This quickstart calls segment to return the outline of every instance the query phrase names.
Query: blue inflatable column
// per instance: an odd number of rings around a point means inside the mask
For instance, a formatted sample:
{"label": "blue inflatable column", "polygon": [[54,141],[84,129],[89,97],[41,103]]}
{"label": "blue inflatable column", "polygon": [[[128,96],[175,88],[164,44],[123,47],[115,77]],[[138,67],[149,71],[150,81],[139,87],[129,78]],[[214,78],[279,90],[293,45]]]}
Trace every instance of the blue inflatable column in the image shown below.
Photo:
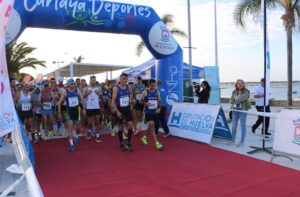
{"label": "blue inflatable column", "polygon": [[183,102],[183,68],[182,63],[183,61],[182,50],[180,49],[173,55],[158,60],[156,65],[157,69],[157,79],[161,84],[162,85],[158,88],[162,93],[162,95],[161,93],[163,105],[167,106],[167,115],[168,115],[174,102]]}

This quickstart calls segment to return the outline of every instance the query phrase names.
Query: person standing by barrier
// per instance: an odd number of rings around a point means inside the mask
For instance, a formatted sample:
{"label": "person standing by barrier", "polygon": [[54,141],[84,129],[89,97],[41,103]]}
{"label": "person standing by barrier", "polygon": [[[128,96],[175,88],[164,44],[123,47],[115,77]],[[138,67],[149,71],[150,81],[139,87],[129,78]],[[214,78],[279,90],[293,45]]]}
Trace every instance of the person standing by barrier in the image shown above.
{"label": "person standing by barrier", "polygon": [[[154,79],[150,79],[149,82],[149,88],[145,89],[142,94],[140,101],[141,103],[145,105],[145,111],[144,109],[145,114],[145,118],[148,124],[148,130],[151,134],[155,142],[155,147],[159,150],[163,149],[164,146],[158,141],[155,132],[155,123],[159,117],[160,112],[162,104],[161,105],[161,100],[160,93],[156,88],[156,82]],[[148,145],[147,138],[145,134],[141,139],[144,145]]]}
{"label": "person standing by barrier", "polygon": [[131,87],[127,84],[128,79],[128,75],[124,73],[123,72],[120,76],[120,84],[115,86],[113,89],[112,101],[111,105],[112,105],[113,110],[116,114],[117,119],[116,122],[119,127],[118,135],[120,144],[120,148],[123,152],[126,148],[123,142],[123,134],[124,130],[125,122],[127,122],[128,133],[127,146],[128,151],[133,151],[133,148],[131,143],[131,139],[133,131],[133,120],[132,116],[133,104],[133,95]]}
{"label": "person standing by barrier", "polygon": [[[264,103],[264,86],[265,82],[264,78],[262,78],[259,86],[255,88],[254,98],[256,98],[256,108],[258,112],[264,112],[264,105],[265,107],[265,112],[270,112],[269,97],[269,95],[266,95],[265,106]],[[264,121],[264,117],[262,116],[258,116],[258,118],[254,125],[252,127],[252,132],[255,133],[256,129],[261,125],[259,124],[263,124],[262,125],[262,130],[261,134],[264,134],[264,124],[261,123],[263,123]],[[268,132],[270,119],[269,117],[265,117],[265,130],[265,135],[270,135],[272,134]]]}
{"label": "person standing by barrier", "polygon": [[203,81],[200,85],[201,89],[199,88],[200,90],[196,92],[196,94],[198,97],[198,103],[205,103],[207,104],[209,100],[211,88],[208,82],[207,81]]}
{"label": "person standing by barrier", "polygon": [[[244,80],[238,79],[235,84],[235,89],[232,93],[231,100],[231,109],[236,110],[241,110],[246,111],[251,108],[249,101],[250,93],[250,92],[245,86]],[[238,111],[233,111],[232,114],[232,140],[229,144],[235,143],[237,128],[238,124],[238,120],[240,120],[241,130],[241,140],[237,145],[238,147],[244,145],[244,143],[246,135],[246,123],[247,113]]]}

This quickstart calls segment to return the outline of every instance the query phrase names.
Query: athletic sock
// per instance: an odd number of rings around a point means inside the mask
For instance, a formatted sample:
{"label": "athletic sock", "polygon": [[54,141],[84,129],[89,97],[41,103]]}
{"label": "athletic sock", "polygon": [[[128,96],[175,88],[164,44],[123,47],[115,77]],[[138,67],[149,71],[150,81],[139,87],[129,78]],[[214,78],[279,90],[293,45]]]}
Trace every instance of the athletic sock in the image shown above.
{"label": "athletic sock", "polygon": [[100,138],[100,134],[98,132],[96,135],[96,138]]}
{"label": "athletic sock", "polygon": [[73,139],[69,139],[69,142],[71,146],[74,146]]}
{"label": "athletic sock", "polygon": [[123,132],[122,131],[118,131],[119,140],[122,145],[123,142]]}
{"label": "athletic sock", "polygon": [[133,131],[134,130],[130,129],[128,131],[128,142],[130,143]]}

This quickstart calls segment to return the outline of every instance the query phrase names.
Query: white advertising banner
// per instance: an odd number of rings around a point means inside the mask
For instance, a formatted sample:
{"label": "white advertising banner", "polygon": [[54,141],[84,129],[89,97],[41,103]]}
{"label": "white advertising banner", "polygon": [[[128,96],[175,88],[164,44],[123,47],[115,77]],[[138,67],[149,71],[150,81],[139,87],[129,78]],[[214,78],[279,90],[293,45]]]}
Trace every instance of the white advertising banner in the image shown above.
{"label": "white advertising banner", "polygon": [[173,103],[172,110],[169,117],[168,124],[170,131],[172,135],[205,143],[210,144],[214,130],[215,125],[218,114],[220,109],[219,105],[196,104],[188,103]]}
{"label": "white advertising banner", "polygon": [[279,115],[276,122],[274,141],[273,150],[289,154],[291,155],[300,156],[300,110],[282,110]]}
{"label": "white advertising banner", "polygon": [[14,125],[16,124],[18,119],[17,118],[11,92],[9,79],[6,60],[5,41],[5,32],[10,13],[12,9],[14,1],[10,0],[0,0],[0,137],[12,131],[15,127]]}

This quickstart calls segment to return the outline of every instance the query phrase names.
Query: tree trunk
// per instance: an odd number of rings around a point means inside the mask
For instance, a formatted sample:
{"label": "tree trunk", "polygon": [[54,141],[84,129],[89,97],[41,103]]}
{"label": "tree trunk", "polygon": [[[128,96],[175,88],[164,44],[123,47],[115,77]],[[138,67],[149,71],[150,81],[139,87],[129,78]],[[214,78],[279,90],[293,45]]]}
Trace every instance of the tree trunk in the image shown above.
{"label": "tree trunk", "polygon": [[287,94],[287,98],[288,106],[292,106],[293,104],[292,96],[292,92],[293,74],[292,70],[293,62],[293,53],[292,38],[292,34],[293,30],[291,29],[286,29],[287,41],[287,77],[288,81]]}

